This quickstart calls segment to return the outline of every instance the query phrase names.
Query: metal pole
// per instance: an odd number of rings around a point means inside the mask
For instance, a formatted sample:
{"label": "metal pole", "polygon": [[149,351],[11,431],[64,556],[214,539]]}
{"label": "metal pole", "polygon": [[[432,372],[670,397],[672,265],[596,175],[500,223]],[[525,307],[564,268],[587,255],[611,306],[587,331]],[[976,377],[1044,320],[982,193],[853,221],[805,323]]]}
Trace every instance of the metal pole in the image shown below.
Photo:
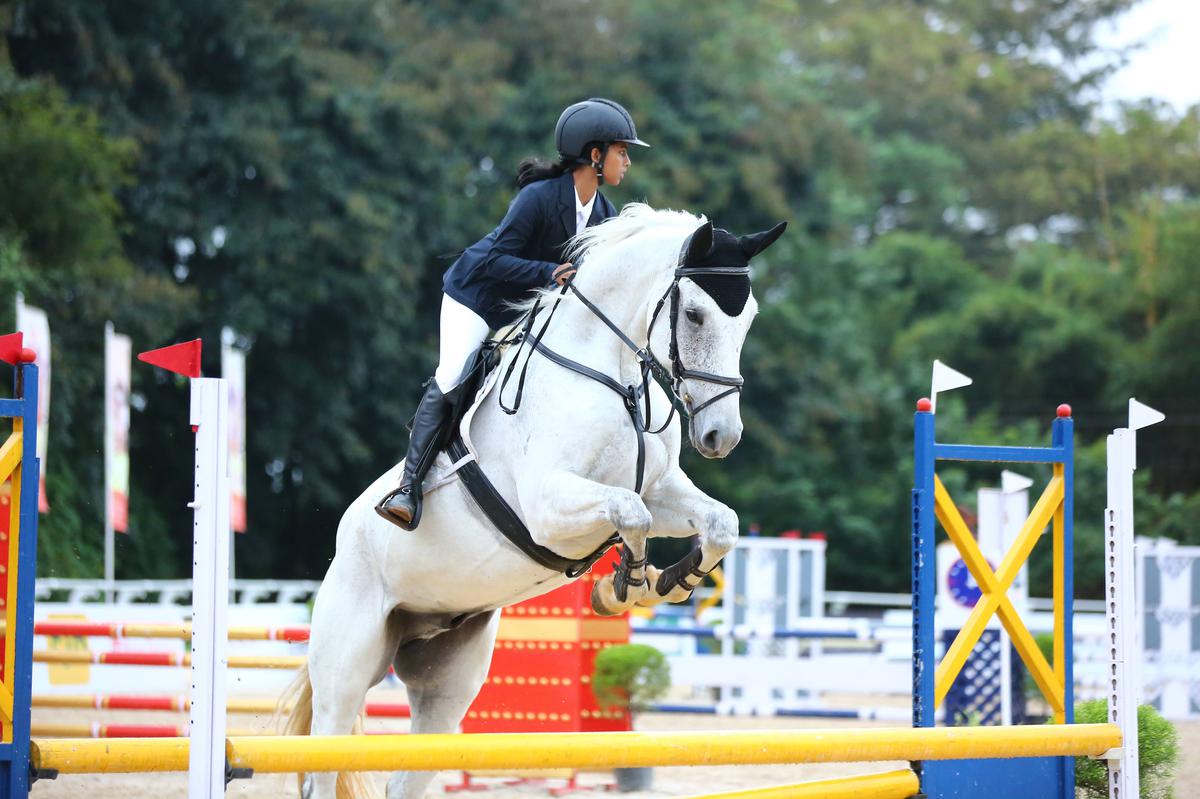
{"label": "metal pole", "polygon": [[1108,624],[1111,665],[1108,689],[1108,719],[1122,728],[1123,738],[1120,760],[1109,760],[1109,797],[1136,799],[1140,794],[1137,724],[1137,656],[1133,651],[1137,621],[1133,614],[1135,606],[1133,600],[1134,580],[1132,484],[1133,473],[1130,440],[1135,434],[1127,428],[1118,428],[1107,439],[1108,472],[1107,507],[1105,511],[1106,613]]}
{"label": "metal pole", "polygon": [[225,794],[225,755],[228,591],[229,587],[230,491],[228,472],[228,385],[222,378],[192,378],[191,383],[191,423],[196,435],[195,484],[193,539],[194,555],[191,672],[192,705],[189,726],[191,747],[189,753],[189,799],[218,799]]}
{"label": "metal pole", "polygon": [[114,333],[114,325],[110,322],[105,323],[105,368],[104,409],[103,413],[105,421],[104,440],[104,574],[107,602],[112,605],[115,601],[115,591],[113,587],[115,579],[115,532],[112,520],[113,515],[111,474],[112,464],[114,456],[112,432],[109,428],[111,424],[111,408],[114,401],[110,377],[107,373],[110,341]]}
{"label": "metal pole", "polygon": [[922,399],[914,416],[914,485],[912,495],[912,587],[913,633],[913,727],[934,727],[936,717],[935,690],[935,628],[934,609],[936,574],[936,563],[934,517],[935,491],[934,484],[935,462],[934,450],[935,434],[935,417],[928,402]]}

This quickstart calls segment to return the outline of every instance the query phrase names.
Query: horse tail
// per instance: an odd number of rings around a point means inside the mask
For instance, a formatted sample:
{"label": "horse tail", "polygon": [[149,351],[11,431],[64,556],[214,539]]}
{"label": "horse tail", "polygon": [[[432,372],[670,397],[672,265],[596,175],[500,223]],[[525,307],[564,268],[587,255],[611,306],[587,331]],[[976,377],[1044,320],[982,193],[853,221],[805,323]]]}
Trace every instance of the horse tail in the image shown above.
{"label": "horse tail", "polygon": [[[299,669],[297,675],[281,695],[276,710],[277,719],[286,712],[287,719],[281,732],[286,735],[310,735],[313,717],[312,704],[312,686],[307,664]],[[340,772],[337,778],[336,799],[375,799],[381,795],[376,787],[362,772]],[[352,734],[363,734],[363,717],[361,713],[355,720]],[[299,773],[297,777],[300,795],[304,796],[305,773]]]}
{"label": "horse tail", "polygon": [[[294,679],[285,689],[278,700],[275,713],[276,727],[280,726],[278,722],[282,719],[287,719],[282,725],[282,735],[307,735],[311,734],[312,713],[312,686],[307,665],[302,665],[299,669]],[[302,773],[297,773],[299,795],[304,797],[304,782],[306,775]]]}

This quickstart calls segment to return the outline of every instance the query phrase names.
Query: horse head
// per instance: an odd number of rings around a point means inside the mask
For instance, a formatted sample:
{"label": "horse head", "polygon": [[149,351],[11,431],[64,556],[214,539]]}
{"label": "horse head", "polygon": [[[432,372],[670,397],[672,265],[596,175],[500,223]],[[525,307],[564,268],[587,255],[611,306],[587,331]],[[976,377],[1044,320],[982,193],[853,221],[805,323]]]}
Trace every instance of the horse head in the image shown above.
{"label": "horse head", "polygon": [[758,307],[750,286],[749,261],[776,241],[787,226],[784,221],[766,231],[739,237],[706,221],[685,239],[669,294],[669,325],[657,326],[651,321],[650,344],[656,353],[669,352],[670,367],[678,392],[690,412],[689,436],[693,445],[705,458],[724,458],[740,441],[743,427],[740,415],[739,392],[742,384],[740,358],[744,341]]}

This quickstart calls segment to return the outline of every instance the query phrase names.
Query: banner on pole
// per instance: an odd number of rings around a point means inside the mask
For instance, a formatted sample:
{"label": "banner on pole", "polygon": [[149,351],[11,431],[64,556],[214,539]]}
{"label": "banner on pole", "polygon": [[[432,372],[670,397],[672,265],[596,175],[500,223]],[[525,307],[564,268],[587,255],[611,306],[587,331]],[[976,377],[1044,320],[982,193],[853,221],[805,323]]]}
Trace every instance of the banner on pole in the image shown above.
{"label": "banner on pole", "polygon": [[105,345],[105,454],[106,516],[113,530],[128,533],[129,463],[129,439],[132,345],[128,336],[114,333],[111,323],[106,326]]}
{"label": "banner on pole", "polygon": [[23,295],[19,292],[16,296],[16,328],[25,335],[25,345],[36,352],[39,373],[38,386],[37,456],[40,460],[39,513],[47,513],[50,509],[46,493],[46,486],[49,412],[50,404],[51,360],[50,332],[46,313],[40,309],[25,305]]}
{"label": "banner on pole", "polygon": [[235,532],[244,533],[247,529],[246,487],[245,416],[245,353],[233,346],[237,336],[231,328],[225,327],[222,331],[221,372],[229,387],[228,439],[229,455],[228,461],[231,492],[231,527]]}

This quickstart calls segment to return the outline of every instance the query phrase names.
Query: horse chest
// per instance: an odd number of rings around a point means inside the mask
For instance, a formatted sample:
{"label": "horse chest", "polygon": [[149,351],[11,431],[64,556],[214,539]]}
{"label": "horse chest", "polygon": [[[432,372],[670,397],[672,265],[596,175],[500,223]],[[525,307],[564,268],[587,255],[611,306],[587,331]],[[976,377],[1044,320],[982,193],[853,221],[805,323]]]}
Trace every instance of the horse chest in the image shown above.
{"label": "horse chest", "polygon": [[[528,453],[532,456],[531,460],[551,464],[584,478],[610,486],[633,489],[638,479],[638,436],[628,415],[620,407],[616,413],[609,410],[580,418],[578,424],[569,425],[538,441],[530,441]],[[671,466],[671,450],[666,434],[643,433],[642,438],[644,453],[641,481],[644,488],[661,478]]]}

